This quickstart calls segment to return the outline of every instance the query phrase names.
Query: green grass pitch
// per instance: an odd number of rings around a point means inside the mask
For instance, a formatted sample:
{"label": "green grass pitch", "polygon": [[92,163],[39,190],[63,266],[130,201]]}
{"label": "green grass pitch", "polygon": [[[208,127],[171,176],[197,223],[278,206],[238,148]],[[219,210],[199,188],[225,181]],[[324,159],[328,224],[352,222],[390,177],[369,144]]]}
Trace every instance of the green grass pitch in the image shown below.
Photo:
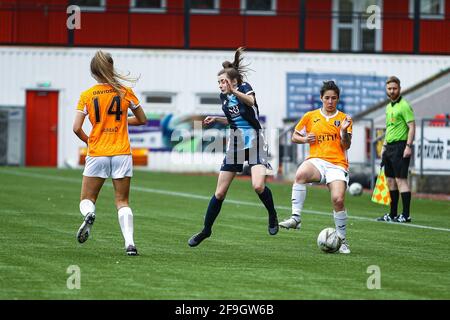
{"label": "green grass pitch", "polygon": [[[201,229],[208,201],[215,189],[217,177],[144,172],[136,170],[132,181],[131,204],[134,214],[135,240],[140,256],[126,257],[113,199],[111,181],[106,182],[97,201],[97,216],[90,239],[83,245],[77,243],[75,236],[82,219],[78,208],[82,171],[28,168],[12,168],[0,167],[0,183],[1,248],[0,253],[0,299],[221,299],[295,300],[310,299],[450,299],[450,205],[448,201],[412,199],[413,225],[375,222],[374,218],[383,214],[387,208],[371,202],[369,193],[358,197],[346,196],[346,204],[349,214],[347,233],[352,253],[348,255],[321,253],[316,244],[317,235],[323,228],[333,226],[329,192],[324,188],[309,187],[301,231],[282,230],[275,236],[269,236],[267,229],[267,214],[248,180],[238,179],[234,181],[214,227],[212,236],[195,249],[186,245],[189,237]],[[280,220],[290,215],[291,185],[270,182]],[[67,269],[74,265],[80,268],[80,289],[69,289],[66,284],[71,274]],[[367,282],[372,275],[368,266],[379,266],[381,289],[368,289]]]}

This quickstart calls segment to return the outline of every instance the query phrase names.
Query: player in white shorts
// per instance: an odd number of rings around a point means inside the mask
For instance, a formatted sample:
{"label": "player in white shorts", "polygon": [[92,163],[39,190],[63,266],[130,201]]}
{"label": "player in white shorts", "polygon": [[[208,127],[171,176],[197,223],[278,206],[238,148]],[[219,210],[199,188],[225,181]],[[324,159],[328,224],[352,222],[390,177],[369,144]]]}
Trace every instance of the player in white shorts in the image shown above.
{"label": "player in white shorts", "polygon": [[95,157],[87,156],[85,163],[85,168],[82,175],[89,177],[98,177],[106,179],[110,177],[113,179],[120,179],[126,177],[132,177],[133,173],[132,160],[132,155],[116,155],[118,156]]}
{"label": "player in white shorts", "polygon": [[[73,130],[78,137],[88,145],[88,149],[82,183],[80,209],[84,219],[77,233],[77,238],[80,243],[84,243],[89,237],[95,218],[95,204],[101,188],[105,180],[111,176],[115,192],[115,202],[118,212],[119,223],[125,242],[126,254],[132,256],[138,254],[133,237],[133,214],[129,204],[129,195],[131,178],[133,174],[131,149],[128,134],[128,125],[144,125],[147,120],[144,112],[131,88],[122,85],[119,80],[131,80],[116,73],[114,69],[113,60],[110,54],[98,51],[91,61],[91,74],[98,83],[81,94],[73,126]],[[87,115],[92,125],[92,129],[88,137],[81,127]],[[134,117],[128,117],[128,108],[133,112]]]}
{"label": "player in white shorts", "polygon": [[303,144],[308,143],[310,147],[309,157],[301,164],[296,173],[295,181],[292,188],[292,216],[279,223],[280,227],[300,229],[301,223],[301,213],[306,196],[306,183],[323,183],[327,185],[330,191],[335,225],[337,234],[342,241],[339,253],[351,253],[346,237],[347,213],[344,204],[345,194],[349,179],[347,154],[346,150],[350,148],[352,127],[351,118],[337,109],[340,91],[336,84],[332,81],[325,81],[321,89],[320,97],[323,104],[321,108],[306,113],[301,119],[295,128],[292,138],[293,143]]}
{"label": "player in white shorts", "polygon": [[336,180],[345,181],[348,186],[349,180],[349,176],[348,171],[341,167],[327,161],[323,160],[319,158],[308,158],[307,162],[311,163],[320,173],[321,179],[319,183],[322,184],[327,184],[327,185]]}

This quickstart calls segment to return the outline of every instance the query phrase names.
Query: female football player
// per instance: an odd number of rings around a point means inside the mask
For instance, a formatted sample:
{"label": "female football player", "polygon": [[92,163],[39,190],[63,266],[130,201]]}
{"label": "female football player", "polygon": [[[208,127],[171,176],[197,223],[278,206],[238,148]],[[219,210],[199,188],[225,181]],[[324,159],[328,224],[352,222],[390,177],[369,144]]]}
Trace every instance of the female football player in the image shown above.
{"label": "female football player", "polygon": [[301,164],[296,173],[295,181],[292,188],[292,217],[279,223],[280,227],[300,229],[301,223],[301,212],[306,196],[306,183],[326,183],[330,191],[337,235],[343,240],[339,252],[344,253],[351,253],[346,238],[347,211],[344,206],[345,193],[349,179],[347,154],[346,150],[350,149],[352,128],[352,118],[336,109],[339,100],[340,90],[333,81],[325,81],[320,91],[320,96],[322,103],[322,107],[313,111],[307,112],[296,125],[292,138],[293,143],[310,145],[310,153],[308,159]]}
{"label": "female football player", "polygon": [[[132,82],[136,80],[122,76],[115,71],[113,60],[110,54],[98,51],[92,59],[90,66],[91,75],[98,83],[81,94],[73,126],[73,132],[88,146],[85,167],[82,180],[80,210],[84,220],[77,233],[77,238],[80,243],[84,243],[89,237],[95,218],[95,204],[101,188],[106,178],[111,177],[115,192],[115,202],[118,212],[118,219],[125,242],[126,255],[138,255],[133,236],[133,214],[129,204],[130,181],[133,173],[131,152],[128,134],[128,125],[142,125],[146,123],[146,116],[131,88],[127,87],[120,83],[120,79]],[[89,136],[83,131],[82,126],[87,115],[92,126]],[[128,118],[128,108],[133,112],[133,117]]]}
{"label": "female football player", "polygon": [[202,231],[192,236],[187,243],[192,247],[199,245],[205,239],[211,236],[213,224],[220,211],[229,187],[237,173],[242,171],[245,160],[251,168],[252,186],[268,211],[268,231],[270,235],[275,235],[278,231],[278,222],[271,191],[265,184],[267,171],[271,169],[267,159],[268,150],[259,120],[259,111],[254,91],[250,85],[242,80],[247,70],[242,64],[243,47],[236,50],[233,63],[226,61],[222,63],[223,68],[218,72],[218,82],[222,107],[225,117],[217,117],[209,116],[205,118],[204,124],[208,125],[217,121],[221,123],[230,125],[230,135],[226,153],[218,178],[216,190],[209,203],[204,220],[204,227]]}

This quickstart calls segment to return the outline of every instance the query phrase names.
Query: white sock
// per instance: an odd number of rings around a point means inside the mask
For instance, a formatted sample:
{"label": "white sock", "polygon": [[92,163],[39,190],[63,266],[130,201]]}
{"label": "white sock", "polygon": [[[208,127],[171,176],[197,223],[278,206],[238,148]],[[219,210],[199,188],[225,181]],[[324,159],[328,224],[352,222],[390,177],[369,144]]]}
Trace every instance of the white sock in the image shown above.
{"label": "white sock", "polygon": [[83,199],[80,203],[79,207],[80,209],[81,214],[82,214],[84,218],[87,214],[92,212],[95,213],[95,205],[92,201],[87,199]]}
{"label": "white sock", "polygon": [[125,248],[126,248],[130,245],[134,246],[133,233],[133,214],[131,208],[127,207],[123,207],[118,210],[118,216],[119,222],[121,229],[125,242]]}
{"label": "white sock", "polygon": [[336,228],[337,236],[338,234],[339,238],[344,239],[346,238],[346,233],[347,215],[347,211],[345,210],[343,211],[341,211],[337,212],[333,211],[334,215],[334,219]]}
{"label": "white sock", "polygon": [[292,218],[296,220],[298,223],[301,219],[301,213],[306,197],[306,185],[304,184],[300,184],[294,183],[292,187]]}

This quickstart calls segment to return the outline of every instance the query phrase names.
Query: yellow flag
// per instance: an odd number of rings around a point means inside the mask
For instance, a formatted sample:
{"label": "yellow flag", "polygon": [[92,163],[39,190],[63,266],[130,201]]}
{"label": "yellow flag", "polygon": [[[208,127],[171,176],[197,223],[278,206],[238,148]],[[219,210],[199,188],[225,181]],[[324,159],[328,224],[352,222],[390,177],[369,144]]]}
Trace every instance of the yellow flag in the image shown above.
{"label": "yellow flag", "polygon": [[390,205],[391,201],[390,195],[385,175],[383,169],[381,169],[376,182],[375,188],[374,188],[371,200],[376,203],[386,205]]}

